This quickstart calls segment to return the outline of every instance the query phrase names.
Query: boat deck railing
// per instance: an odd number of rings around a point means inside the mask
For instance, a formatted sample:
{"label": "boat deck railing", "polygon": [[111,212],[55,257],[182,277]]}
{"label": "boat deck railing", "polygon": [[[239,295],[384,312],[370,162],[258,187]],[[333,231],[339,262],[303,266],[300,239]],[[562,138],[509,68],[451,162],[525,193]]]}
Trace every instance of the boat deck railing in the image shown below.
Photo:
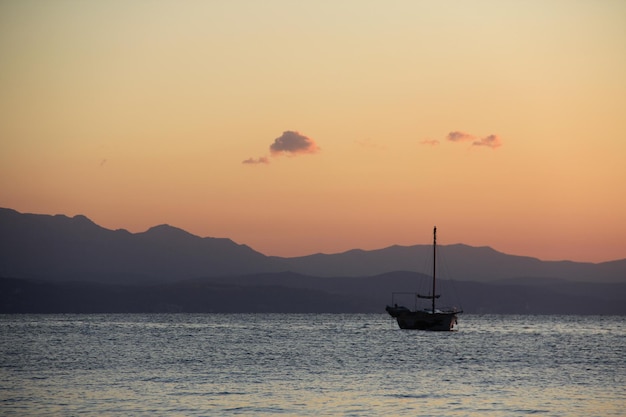
{"label": "boat deck railing", "polygon": [[[392,292],[392,297],[391,306],[397,306],[395,307],[403,306],[413,310],[413,311],[420,310],[427,311],[431,311],[430,307],[419,308],[419,304],[423,304],[423,299],[420,303],[420,298],[419,293],[415,292]],[[447,312],[462,313],[463,310],[455,306],[436,306],[436,310],[442,312]]]}

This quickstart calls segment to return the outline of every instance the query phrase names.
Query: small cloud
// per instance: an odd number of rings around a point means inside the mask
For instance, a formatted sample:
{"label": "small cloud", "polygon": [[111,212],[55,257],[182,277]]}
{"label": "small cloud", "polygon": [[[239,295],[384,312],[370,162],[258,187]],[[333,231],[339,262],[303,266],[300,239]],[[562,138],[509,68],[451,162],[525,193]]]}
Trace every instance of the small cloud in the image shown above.
{"label": "small cloud", "polygon": [[459,131],[452,131],[447,136],[447,140],[454,142],[472,141],[472,146],[482,146],[489,147],[494,149],[502,145],[501,139],[498,135],[492,134],[488,136],[481,138],[475,136],[471,134]]}
{"label": "small cloud", "polygon": [[458,131],[453,131],[448,134],[447,137],[448,140],[454,142],[458,142],[471,140],[475,140],[475,136],[472,135],[464,132]]}
{"label": "small cloud", "polygon": [[269,164],[270,162],[269,158],[267,157],[261,157],[257,158],[249,158],[241,162],[244,164],[250,164],[254,165],[259,164]]}
{"label": "small cloud", "polygon": [[[293,156],[301,154],[310,154],[318,152],[320,149],[316,143],[310,138],[295,131],[285,131],[280,137],[276,138],[270,146],[270,156],[275,157],[283,155]],[[268,156],[264,156],[257,158],[248,158],[241,163],[250,165],[269,164],[271,161]]]}
{"label": "small cloud", "polygon": [[492,134],[479,140],[473,142],[472,145],[475,146],[485,146],[494,149],[502,145],[501,138],[497,135]]}
{"label": "small cloud", "polygon": [[425,145],[435,146],[439,144],[439,140],[433,140],[428,139],[420,141],[420,144]]}
{"label": "small cloud", "polygon": [[285,154],[290,156],[294,156],[300,154],[309,154],[318,152],[320,149],[312,139],[303,135],[296,131],[285,131],[281,136],[275,139],[274,143],[271,144],[270,149],[272,156],[277,156]]}

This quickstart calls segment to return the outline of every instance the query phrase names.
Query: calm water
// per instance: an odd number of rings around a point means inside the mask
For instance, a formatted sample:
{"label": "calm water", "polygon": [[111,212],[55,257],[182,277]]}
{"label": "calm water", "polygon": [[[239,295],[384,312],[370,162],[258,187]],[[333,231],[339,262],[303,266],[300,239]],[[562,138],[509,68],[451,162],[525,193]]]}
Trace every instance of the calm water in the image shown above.
{"label": "calm water", "polygon": [[626,412],[626,317],[534,316],[461,316],[459,332],[437,333],[398,330],[394,321],[385,315],[20,315],[0,316],[0,415],[58,415],[62,416],[143,415],[223,416],[227,415],[478,416],[510,416],[534,414],[549,416],[623,416]]}

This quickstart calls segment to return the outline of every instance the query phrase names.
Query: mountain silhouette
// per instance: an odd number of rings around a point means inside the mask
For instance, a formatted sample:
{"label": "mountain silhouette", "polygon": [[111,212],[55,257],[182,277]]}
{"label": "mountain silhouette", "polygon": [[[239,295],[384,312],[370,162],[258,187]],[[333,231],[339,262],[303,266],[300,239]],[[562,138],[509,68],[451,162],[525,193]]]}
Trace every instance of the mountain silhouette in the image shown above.
{"label": "mountain silhouette", "polygon": [[169,282],[205,276],[215,276],[277,271],[286,269],[278,260],[269,258],[245,245],[239,245],[229,239],[219,238],[201,238],[174,227],[166,225],[156,226],[142,233],[133,234],[125,230],[111,230],[100,227],[82,215],[75,217],[23,214],[7,209],[0,209],[0,276],[57,281],[92,281],[110,283],[148,283]]}
{"label": "mountain silhouette", "polygon": [[[336,254],[317,254],[294,258],[269,257],[226,238],[199,237],[170,225],[159,225],[141,233],[105,229],[83,216],[23,214],[11,209],[0,209],[0,313],[93,313],[116,312],[261,312],[294,313],[325,312],[340,313],[381,312],[390,300],[391,292],[421,292],[420,283],[431,282],[423,263],[432,256],[430,245],[396,246],[371,251],[353,250]],[[440,300],[445,305],[457,305],[469,313],[564,314],[626,314],[626,259],[595,264],[566,261],[542,261],[534,258],[503,254],[491,248],[453,244],[439,247],[445,261],[438,285],[444,295]]]}
{"label": "mountain silhouette", "polygon": [[[474,247],[462,244],[452,245],[438,245],[440,255],[443,259],[444,272],[456,280],[465,280],[487,282],[516,277],[533,277],[556,278],[577,281],[608,282],[626,282],[626,259],[595,264],[593,263],[566,261],[543,261],[530,257],[504,254],[489,247]],[[429,245],[416,245],[414,246],[394,246],[372,251],[353,250],[337,254],[319,254],[290,258],[274,258],[289,266],[290,270],[316,276],[359,276],[379,274],[396,270],[426,272],[430,269],[424,267],[425,260],[430,260],[433,248]]]}
{"label": "mountain silhouette", "polygon": [[[0,313],[238,313],[384,313],[384,306],[389,303],[391,291],[415,291],[416,280],[429,278],[412,272],[398,272],[366,277],[346,277],[322,278],[286,272],[258,274],[225,278],[206,278],[167,283],[138,285],[106,284],[94,282],[47,282],[23,279],[0,278]],[[439,281],[444,288],[453,287],[463,301],[458,305],[465,313],[482,314],[587,314],[626,315],[626,283],[581,283],[558,280],[535,280],[530,284],[513,281],[494,283]]]}
{"label": "mountain silhouette", "polygon": [[[428,272],[424,261],[430,259],[431,245],[395,246],[372,251],[354,250],[336,254],[319,254],[290,258],[266,256],[245,245],[238,244],[227,238],[198,237],[181,229],[167,225],[159,225],[141,233],[131,233],[125,230],[111,230],[101,227],[82,215],[75,216],[23,214],[11,209],[0,209],[0,276],[55,281],[90,281],[94,282],[136,284],[173,282],[204,277],[229,277],[263,273],[292,272],[315,277],[359,277],[372,276],[398,271]],[[441,277],[462,281],[492,282],[504,279],[523,278],[555,278],[572,281],[603,282],[626,282],[626,259],[595,264],[569,261],[542,261],[535,258],[503,254],[489,247],[473,247],[461,244],[439,246],[444,263]]]}

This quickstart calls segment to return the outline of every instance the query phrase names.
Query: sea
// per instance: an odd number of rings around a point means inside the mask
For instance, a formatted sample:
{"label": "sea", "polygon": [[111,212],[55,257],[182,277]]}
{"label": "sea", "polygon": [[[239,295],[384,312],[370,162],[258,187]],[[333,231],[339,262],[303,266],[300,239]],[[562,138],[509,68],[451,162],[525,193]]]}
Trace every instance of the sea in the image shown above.
{"label": "sea", "polygon": [[626,316],[461,315],[456,332],[430,332],[399,329],[393,319],[385,314],[106,314],[98,315],[0,315],[0,416],[503,416],[626,416]]}

